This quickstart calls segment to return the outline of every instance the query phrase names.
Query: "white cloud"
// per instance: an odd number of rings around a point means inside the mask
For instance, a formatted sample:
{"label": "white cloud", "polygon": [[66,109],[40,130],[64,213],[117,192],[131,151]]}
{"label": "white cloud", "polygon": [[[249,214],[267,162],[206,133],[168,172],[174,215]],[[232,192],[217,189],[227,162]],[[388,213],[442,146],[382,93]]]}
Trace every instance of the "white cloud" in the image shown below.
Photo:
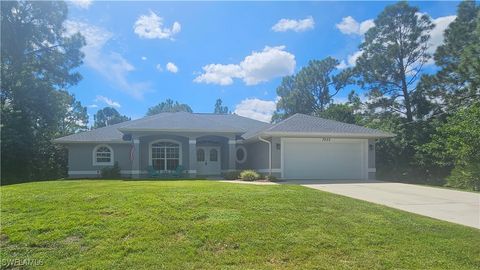
{"label": "white cloud", "polygon": [[193,82],[201,83],[214,84],[225,85],[229,85],[233,83],[233,78],[242,78],[243,74],[242,70],[240,66],[235,64],[229,64],[225,65],[221,64],[210,64],[202,67],[204,73],[195,78]]}
{"label": "white cloud", "polygon": [[315,24],[314,20],[312,16],[310,16],[305,19],[301,20],[287,19],[282,19],[277,22],[272,28],[273,31],[278,32],[285,32],[290,30],[293,31],[297,32],[301,32],[313,29]]}
{"label": "white cloud", "polygon": [[285,46],[270,47],[266,46],[262,52],[253,52],[248,56],[245,57],[243,61],[238,64],[210,64],[202,67],[204,73],[195,78],[193,82],[211,84],[228,85],[232,84],[234,78],[242,79],[246,85],[255,85],[259,83],[268,81],[274,78],[293,74],[296,63],[294,55],[284,50]]}
{"label": "white cloud", "polygon": [[144,61],[148,59],[147,58],[146,56],[142,56],[141,59],[142,60]]}
{"label": "white cloud", "polygon": [[369,19],[361,22],[360,23],[356,21],[353,17],[349,16],[342,18],[342,20],[340,23],[336,24],[337,29],[339,29],[342,33],[350,35],[361,35],[365,34],[368,30],[374,26],[375,26],[373,19]]}
{"label": "white cloud", "polygon": [[67,2],[69,2],[73,5],[79,8],[86,9],[88,9],[92,3],[92,0],[71,0]]}
{"label": "white cloud", "polygon": [[93,101],[98,102],[102,102],[108,105],[109,106],[113,107],[120,108],[121,106],[119,102],[114,101],[111,99],[107,97],[99,95],[97,95],[95,100]]}
{"label": "white cloud", "polygon": [[432,20],[435,25],[435,28],[431,30],[430,36],[431,34],[430,41],[430,46],[428,50],[429,53],[433,54],[439,45],[443,44],[444,38],[444,32],[447,28],[451,22],[453,22],[456,18],[455,14],[450,16],[439,17],[437,18]]}
{"label": "white cloud", "polygon": [[176,73],[178,72],[178,68],[174,63],[170,62],[169,61],[166,65],[166,69],[170,72],[172,73]]}
{"label": "white cloud", "polygon": [[173,36],[181,31],[181,26],[179,22],[174,22],[171,28],[164,27],[163,22],[163,18],[158,16],[157,14],[152,11],[151,10],[149,15],[141,15],[137,20],[134,25],[134,32],[142,38],[153,39],[169,39],[173,40]]}
{"label": "white cloud", "polygon": [[82,22],[67,20],[64,24],[66,30],[65,35],[68,36],[80,32],[85,38],[86,44],[82,49],[85,55],[84,62],[87,66],[97,71],[98,72],[121,90],[136,98],[141,99],[144,93],[148,91],[148,84],[144,83],[138,83],[130,82],[127,77],[135,68],[121,55],[115,52],[105,52],[104,49],[105,44],[113,37],[112,33],[102,28]]}
{"label": "white cloud", "polygon": [[98,105],[94,104],[92,104],[87,106],[90,108],[98,108]]}
{"label": "white cloud", "polygon": [[248,98],[243,100],[238,104],[237,104],[235,108],[234,113],[238,115],[254,119],[265,122],[270,122],[271,118],[273,114],[276,109],[276,101],[263,100],[256,98]]}
{"label": "white cloud", "polygon": [[340,64],[336,67],[339,69],[344,69],[350,67],[354,67],[356,64],[356,60],[362,55],[363,51],[359,50],[360,51],[357,51],[352,54],[348,55],[347,59],[345,60],[341,60]]}

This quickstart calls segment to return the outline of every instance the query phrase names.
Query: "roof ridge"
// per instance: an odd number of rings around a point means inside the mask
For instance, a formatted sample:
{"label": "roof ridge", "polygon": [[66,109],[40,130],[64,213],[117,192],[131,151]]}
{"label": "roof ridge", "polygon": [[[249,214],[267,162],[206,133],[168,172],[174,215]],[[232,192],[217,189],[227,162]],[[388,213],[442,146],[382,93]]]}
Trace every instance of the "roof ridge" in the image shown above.
{"label": "roof ridge", "polygon": [[[358,127],[375,131],[380,131],[376,129],[375,129],[360,125],[357,124],[347,123],[335,120],[321,117],[309,115],[304,114],[300,114],[300,115],[304,115],[310,117],[318,118],[323,120],[329,122],[337,123],[349,126],[353,126]],[[384,132],[383,130],[382,132]]]}
{"label": "roof ridge", "polygon": [[279,122],[274,124],[268,128],[262,131],[263,132],[267,131],[276,127],[280,125],[281,124],[285,123],[287,121],[291,120],[294,116],[299,115],[303,115],[305,114],[296,113],[290,116],[285,119],[284,119]]}

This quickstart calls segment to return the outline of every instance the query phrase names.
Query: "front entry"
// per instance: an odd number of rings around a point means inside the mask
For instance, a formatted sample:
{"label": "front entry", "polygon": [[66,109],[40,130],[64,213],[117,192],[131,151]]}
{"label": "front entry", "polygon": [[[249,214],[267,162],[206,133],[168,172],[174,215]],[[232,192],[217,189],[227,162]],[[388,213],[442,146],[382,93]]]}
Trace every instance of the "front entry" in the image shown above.
{"label": "front entry", "polygon": [[220,146],[197,146],[197,175],[220,175],[221,171],[220,154]]}

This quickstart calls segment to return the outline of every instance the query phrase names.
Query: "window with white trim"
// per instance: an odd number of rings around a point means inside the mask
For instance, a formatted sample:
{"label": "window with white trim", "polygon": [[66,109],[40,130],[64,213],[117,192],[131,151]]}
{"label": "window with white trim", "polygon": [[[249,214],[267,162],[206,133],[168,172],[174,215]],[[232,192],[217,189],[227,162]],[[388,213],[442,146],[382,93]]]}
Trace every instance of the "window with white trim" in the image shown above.
{"label": "window with white trim", "polygon": [[241,145],[236,147],[236,153],[235,151],[236,161],[239,163],[243,163],[245,162],[247,158],[247,154],[246,149],[244,146]]}
{"label": "window with white trim", "polygon": [[151,143],[151,164],[155,170],[166,171],[172,171],[176,170],[179,165],[181,165],[180,158],[181,160],[180,153],[180,145],[174,142],[160,141],[161,142]]}
{"label": "window with white trim", "polygon": [[106,145],[99,145],[94,148],[93,157],[93,164],[96,165],[113,165],[113,150],[110,146]]}

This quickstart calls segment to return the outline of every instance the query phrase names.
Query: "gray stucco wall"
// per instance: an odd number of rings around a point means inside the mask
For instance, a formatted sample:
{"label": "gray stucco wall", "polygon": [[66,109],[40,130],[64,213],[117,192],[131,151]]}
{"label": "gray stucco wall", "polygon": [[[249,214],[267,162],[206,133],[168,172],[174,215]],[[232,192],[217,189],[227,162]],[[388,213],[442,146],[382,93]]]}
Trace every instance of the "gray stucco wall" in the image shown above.
{"label": "gray stucco wall", "polygon": [[[265,142],[260,141],[246,144],[243,144],[247,151],[247,160],[244,164],[239,164],[237,168],[242,169],[249,169],[260,170],[258,169],[267,170],[269,167],[269,155],[268,157],[269,145]],[[272,152],[272,169],[280,169],[281,163],[281,156],[280,149],[281,148],[277,149],[277,144],[280,144],[280,140],[279,136],[274,138],[270,138],[267,140],[271,142]]]}
{"label": "gray stucco wall", "polygon": [[[70,177],[95,177],[99,175],[101,169],[106,166],[93,166],[93,149],[99,144],[72,144],[67,146],[69,157],[69,171],[94,171],[98,174],[90,174],[82,175],[80,174],[70,175]],[[162,139],[177,141],[181,144],[182,152],[182,164],[187,170],[190,166],[189,162],[189,137],[163,134],[165,135],[153,135],[140,137],[140,170],[145,171],[149,165],[149,146],[151,142]],[[247,150],[247,160],[243,163],[236,162],[236,168],[239,170],[249,169],[262,170],[268,169],[268,144],[260,141],[258,142],[242,144]],[[130,157],[131,144],[106,144],[114,150],[114,161],[118,162],[121,170],[132,170],[132,164]],[[281,141],[279,137],[269,138],[272,143],[272,169],[281,169],[281,146],[277,147]],[[229,151],[228,138],[218,139],[221,149],[221,170],[228,170],[228,160],[230,156]],[[368,165],[369,169],[375,169],[375,139],[368,139]],[[375,179],[375,172],[368,172],[369,179]]]}
{"label": "gray stucco wall", "polygon": [[[368,168],[371,169],[375,169],[376,171],[376,154],[375,156],[376,148],[376,143],[375,139],[369,139],[368,142]],[[368,179],[375,179],[376,177],[376,172],[369,172],[368,175]]]}
{"label": "gray stucco wall", "polygon": [[[69,171],[77,171],[75,172],[84,171],[96,171],[96,174],[85,173],[86,174],[73,174],[69,177],[95,177],[100,174],[100,170],[105,167],[111,167],[109,166],[99,166],[93,165],[93,151],[95,147],[100,144],[72,144],[67,146],[68,150],[68,167]],[[122,170],[131,170],[130,152],[131,146],[130,144],[104,144],[111,147],[113,151],[114,158],[114,162],[118,162],[119,166]]]}

